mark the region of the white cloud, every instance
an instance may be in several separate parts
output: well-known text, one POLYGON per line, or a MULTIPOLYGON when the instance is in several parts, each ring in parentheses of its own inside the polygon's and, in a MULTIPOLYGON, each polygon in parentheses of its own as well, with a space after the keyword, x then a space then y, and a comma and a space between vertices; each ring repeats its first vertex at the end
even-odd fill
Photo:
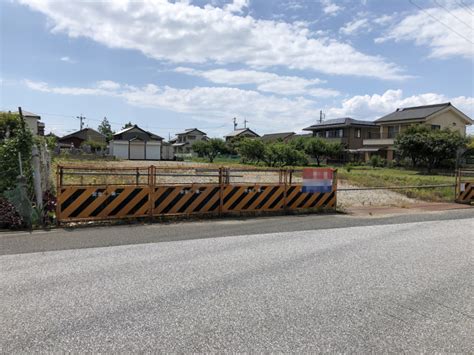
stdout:
POLYGON ((328 15, 335 15, 339 12, 345 8, 334 3, 330 0, 322 0, 321 3, 323 7, 323 12, 328 15))
POLYGON ((224 87, 197 87, 190 89, 180 89, 167 86, 159 86, 150 84, 139 87, 107 81, 105 87, 101 81, 90 87, 61 87, 51 86, 46 83, 25 80, 25 83, 30 89, 47 93, 66 95, 98 95, 118 98, 133 106, 148 108, 157 108, 190 115, 200 120, 215 123, 227 123, 233 116, 244 117, 252 122, 252 128, 265 131, 290 130, 299 130, 309 121, 313 121, 319 112, 314 101, 300 97, 291 99, 262 94, 255 91, 224 87))
POLYGON ((325 82, 319 79, 306 79, 301 77, 289 76, 281 76, 273 73, 267 72, 248 70, 234 70, 218 69, 202 71, 184 67, 178 67, 174 71, 200 77, 218 84, 234 85, 255 84, 258 91, 269 92, 284 95, 306 95, 318 97, 331 97, 339 95, 338 91, 332 89, 320 88, 316 88, 313 86, 325 82))
POLYGON ((233 0, 233 2, 225 6, 225 10, 230 12, 233 13, 242 13, 244 8, 247 8, 249 5, 249 0, 233 0))
POLYGON ((343 100, 340 107, 335 107, 327 109, 327 118, 347 116, 365 120, 373 120, 391 112, 398 108, 414 106, 436 104, 446 102, 450 102, 459 109, 472 118, 474 114, 474 97, 468 97, 462 96, 449 98, 444 95, 435 93, 426 93, 404 97, 402 89, 396 90, 387 90, 384 94, 362 95, 356 95, 351 98, 343 100))
MULTIPOLYGON (((238 63, 257 68, 276 66, 282 66, 293 69, 312 70, 330 74, 363 76, 398 80, 403 77, 401 68, 379 56, 367 55, 360 52, 348 44, 324 37, 316 37, 304 23, 290 23, 256 19, 250 16, 239 16, 225 9, 208 5, 200 7, 180 2, 171 3, 164 0, 147 0, 136 2, 131 0, 113 1, 91 1, 17 0, 31 8, 46 14, 52 26, 52 31, 65 33, 72 37, 86 37, 110 47, 137 50, 152 58, 178 63, 202 63, 209 62, 221 64, 238 63)), ((340 6, 324 0, 326 12, 333 13, 340 10, 340 6)), ((228 5, 234 10, 246 2, 238 1, 228 5)))
POLYGON ((387 33, 375 40, 377 44, 388 40, 401 41, 414 41, 416 45, 427 46, 431 49, 430 57, 443 58, 459 56, 472 60, 474 53, 474 45, 467 40, 468 38, 472 43, 474 36, 474 27, 472 14, 469 14, 464 8, 450 8, 449 12, 442 8, 434 8, 426 9, 426 13, 418 10, 415 14, 408 16, 390 28, 387 33))
POLYGON ((370 30, 370 24, 368 19, 367 18, 364 18, 360 19, 354 20, 345 24, 345 26, 341 27, 339 31, 344 34, 347 35, 354 35, 364 29, 369 30, 370 30))
POLYGON ((64 56, 60 58, 61 61, 73 64, 77 62, 76 61, 72 59, 68 56, 64 56))

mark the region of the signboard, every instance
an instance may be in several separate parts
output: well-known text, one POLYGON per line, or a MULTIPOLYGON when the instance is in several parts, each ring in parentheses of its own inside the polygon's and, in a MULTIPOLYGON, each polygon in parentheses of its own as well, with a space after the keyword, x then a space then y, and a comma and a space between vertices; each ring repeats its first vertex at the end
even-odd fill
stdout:
POLYGON ((332 188, 333 180, 333 170, 329 168, 304 168, 303 171, 303 182, 302 193, 326 193, 331 192, 332 188))

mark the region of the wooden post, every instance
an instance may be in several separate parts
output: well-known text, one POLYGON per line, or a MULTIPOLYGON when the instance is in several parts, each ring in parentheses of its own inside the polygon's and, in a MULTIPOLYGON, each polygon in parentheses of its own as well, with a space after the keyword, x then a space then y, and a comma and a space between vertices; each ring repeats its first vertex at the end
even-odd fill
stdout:
POLYGON ((335 202, 334 209, 337 210, 337 169, 334 169, 333 172, 333 189, 335 196, 335 202))

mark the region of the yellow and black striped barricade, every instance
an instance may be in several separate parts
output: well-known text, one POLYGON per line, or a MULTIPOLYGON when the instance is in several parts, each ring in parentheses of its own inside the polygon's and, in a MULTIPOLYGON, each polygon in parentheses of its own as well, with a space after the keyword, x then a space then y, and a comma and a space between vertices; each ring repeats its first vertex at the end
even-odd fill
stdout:
POLYGON ((285 204, 287 210, 319 209, 336 209, 336 190, 334 185, 332 191, 328 192, 320 193, 315 193, 303 192, 303 186, 299 184, 293 184, 288 186, 286 195, 285 204))
POLYGON ((460 182, 459 185, 458 193, 456 197, 456 202, 461 203, 472 204, 474 201, 474 182, 460 182))
POLYGON ((155 187, 152 199, 154 216, 166 215, 191 214, 200 214, 219 213, 220 195, 220 184, 191 184, 189 185, 176 185, 172 186, 168 185, 155 187))
POLYGON ((149 215, 150 206, 149 202, 150 186, 139 185, 133 186, 128 186, 70 186, 60 187, 58 192, 57 211, 57 220, 60 222, 112 219, 135 217, 144 217, 149 215))
POLYGON ((281 211, 284 209, 285 185, 266 185, 248 184, 246 185, 226 185, 223 187, 222 198, 222 212, 224 213, 266 211, 281 211))

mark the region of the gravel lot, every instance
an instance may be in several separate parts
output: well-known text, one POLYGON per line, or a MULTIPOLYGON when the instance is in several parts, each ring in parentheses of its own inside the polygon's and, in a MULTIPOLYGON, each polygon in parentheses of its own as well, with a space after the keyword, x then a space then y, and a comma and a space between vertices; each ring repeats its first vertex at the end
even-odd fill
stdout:
MULTIPOLYGON (((217 171, 218 167, 212 164, 189 162, 168 162, 130 161, 105 161, 100 163, 100 168, 140 168, 142 173, 146 173, 146 169, 152 164, 164 170, 157 171, 156 183, 161 184, 188 183, 218 183, 217 171), (182 170, 187 167, 191 170, 182 170)), ((384 190, 366 190, 362 191, 340 191, 338 194, 338 206, 342 208, 358 207, 363 206, 394 206, 401 207, 419 202, 418 200, 412 199, 394 191, 384 190)), ((252 184, 271 183, 279 183, 279 174, 275 171, 249 171, 253 168, 242 168, 236 167, 231 169, 231 175, 230 179, 231 183, 248 183, 252 184)), ((108 183, 112 182, 119 183, 135 183, 136 179, 133 171, 129 171, 130 176, 117 177, 117 175, 96 177, 79 175, 66 177, 66 182, 79 184, 90 183, 108 183)), ((338 181, 338 188, 356 188, 357 186, 351 185, 344 181, 338 181)), ((298 183, 302 181, 301 174, 295 173, 293 177, 293 182, 298 183)), ((140 176, 140 183, 147 183, 147 176, 140 176)), ((85 162, 80 165, 87 166, 91 166, 91 162, 85 162)), ((97 162, 93 164, 97 167, 97 162)))

